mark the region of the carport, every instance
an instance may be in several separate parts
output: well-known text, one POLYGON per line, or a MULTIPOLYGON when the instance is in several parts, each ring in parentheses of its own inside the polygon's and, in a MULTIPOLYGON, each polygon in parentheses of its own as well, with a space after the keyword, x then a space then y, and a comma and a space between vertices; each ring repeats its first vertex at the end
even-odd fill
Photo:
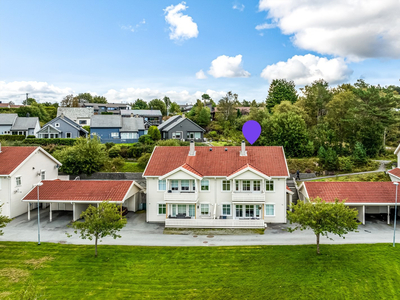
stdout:
POLYGON ((125 204, 130 209, 135 212, 140 193, 144 189, 134 181, 110 181, 102 180, 96 181, 92 180, 74 181, 48 180, 44 180, 40 187, 35 186, 31 190, 22 200, 28 204, 28 220, 30 220, 30 213, 32 206, 38 203, 42 203, 42 207, 49 205, 49 220, 52 221, 52 212, 58 210, 73 211, 73 222, 78 219, 83 211, 87 209, 89 205, 98 205, 105 201, 113 202, 121 207, 121 216, 122 214, 122 205, 125 204))
POLYGON ((327 202, 333 202, 337 199, 341 200, 345 200, 345 205, 358 210, 358 220, 364 224, 366 214, 387 214, 387 224, 390 224, 390 220, 391 208, 394 208, 396 197, 396 186, 391 182, 303 182, 299 187, 301 200, 320 198, 327 202))

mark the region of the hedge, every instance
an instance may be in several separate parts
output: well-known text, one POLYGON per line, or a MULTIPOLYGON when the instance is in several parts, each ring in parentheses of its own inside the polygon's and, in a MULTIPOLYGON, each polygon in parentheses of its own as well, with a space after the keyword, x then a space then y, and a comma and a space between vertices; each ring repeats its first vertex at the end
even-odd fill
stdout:
POLYGON ((15 141, 20 141, 25 140, 25 136, 23 135, 0 135, 0 140, 15 141))
POLYGON ((77 139, 65 138, 47 138, 49 139, 43 138, 32 138, 28 139, 23 140, 23 144, 27 144, 44 145, 51 145, 49 144, 62 145, 73 146, 76 140, 77 139))

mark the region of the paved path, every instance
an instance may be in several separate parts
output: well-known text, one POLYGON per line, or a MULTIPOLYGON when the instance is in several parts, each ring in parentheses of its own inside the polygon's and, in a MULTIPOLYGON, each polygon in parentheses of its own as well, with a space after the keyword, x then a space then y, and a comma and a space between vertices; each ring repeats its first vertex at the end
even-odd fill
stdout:
MULTIPOLYGON (((164 226, 160 224, 149 224, 145 222, 145 214, 139 214, 129 213, 127 226, 121 232, 122 238, 118 239, 106 238, 99 244, 118 245, 159 246, 226 246, 249 245, 290 245, 315 244, 315 235, 310 231, 298 231, 292 234, 284 230, 288 226, 284 224, 270 225, 266 230, 264 235, 248 234, 250 235, 220 235, 210 236, 200 235, 196 237, 192 235, 173 235, 163 234, 164 226)), ((88 240, 81 240, 78 236, 74 234, 72 229, 66 227, 71 220, 73 214, 69 212, 53 212, 54 221, 50 223, 48 220, 48 211, 44 210, 41 214, 41 242, 63 243, 76 244, 93 244, 93 242, 88 240), (68 238, 65 233, 72 234, 72 238, 68 238)), ((393 231, 393 226, 388 225, 382 221, 373 220, 367 221, 367 225, 360 225, 358 233, 349 233, 344 240, 336 236, 332 236, 334 240, 330 240, 326 238, 321 239, 321 244, 341 244, 364 243, 392 243, 393 231)), ((13 220, 4 230, 4 235, 0 237, 0 241, 26 241, 37 242, 37 216, 35 211, 32 211, 32 221, 27 221, 26 215, 21 216, 13 220)))

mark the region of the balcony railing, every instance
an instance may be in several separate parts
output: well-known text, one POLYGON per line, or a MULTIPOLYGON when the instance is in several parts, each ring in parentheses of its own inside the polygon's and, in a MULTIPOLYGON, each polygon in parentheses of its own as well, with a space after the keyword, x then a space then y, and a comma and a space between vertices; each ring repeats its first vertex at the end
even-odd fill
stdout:
POLYGON ((232 195, 232 201, 235 202, 258 202, 263 203, 265 200, 265 195, 264 193, 240 192, 233 192, 232 195))
POLYGON ((164 201, 180 201, 184 202, 185 201, 192 202, 196 202, 198 198, 198 193, 196 192, 173 192, 169 193, 167 192, 165 193, 164 194, 164 201))
POLYGON ((265 228, 264 220, 249 220, 227 219, 165 219, 165 227, 180 228, 265 228))

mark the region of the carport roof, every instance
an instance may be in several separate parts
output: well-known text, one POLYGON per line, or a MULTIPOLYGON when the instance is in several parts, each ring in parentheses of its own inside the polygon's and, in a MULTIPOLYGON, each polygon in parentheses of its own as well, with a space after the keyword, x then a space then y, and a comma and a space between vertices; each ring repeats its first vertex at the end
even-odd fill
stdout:
MULTIPOLYGON (((42 181, 43 185, 39 189, 39 199, 42 201, 56 201, 87 202, 99 202, 103 201, 118 202, 124 201, 128 192, 136 182, 132 181, 94 181, 90 180, 74 181, 48 180, 42 181)), ((22 199, 25 201, 37 200, 37 187, 35 187, 22 199)))
POLYGON ((395 168, 386 172, 388 172, 388 173, 396 177, 400 178, 400 168, 395 168))
POLYGON ((327 202, 334 202, 337 197, 340 200, 346 200, 346 203, 368 203, 372 204, 387 203, 395 203, 396 191, 396 186, 391 182, 304 182, 303 184, 307 192, 308 198, 313 199, 318 197, 327 202))

